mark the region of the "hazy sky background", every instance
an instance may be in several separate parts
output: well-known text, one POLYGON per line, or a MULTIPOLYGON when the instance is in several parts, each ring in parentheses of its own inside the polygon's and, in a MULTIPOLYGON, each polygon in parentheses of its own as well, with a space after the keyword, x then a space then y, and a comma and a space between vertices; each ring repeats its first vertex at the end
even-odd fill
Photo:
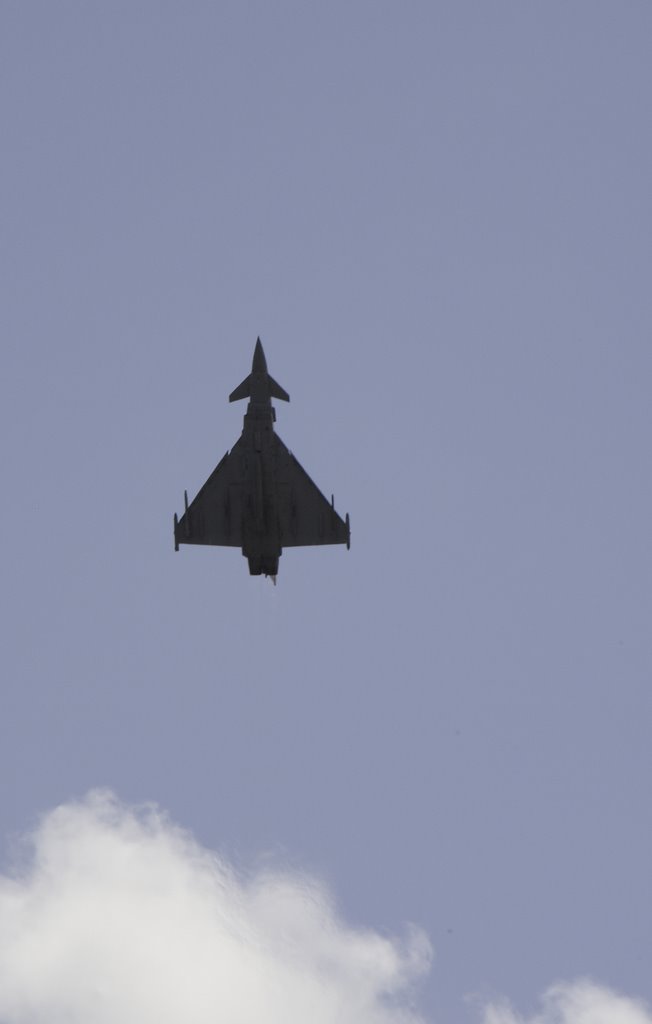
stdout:
POLYGON ((0 824, 8 873, 18 839, 44 812, 106 786, 128 805, 154 800, 202 844, 247 871, 267 862, 323 879, 349 926, 399 936, 412 921, 430 937, 435 959, 418 997, 425 1020, 451 1024, 478 1018, 479 1007, 504 995, 528 1015, 548 985, 587 976, 628 996, 652 1000, 652 567, 651 527, 652 7, 647 1, 362 3, 4 2, 0 6, 2 371, 0 401, 2 481, 0 824), (352 519, 352 548, 293 549, 281 558, 278 586, 250 576, 238 550, 173 549, 172 520, 240 434, 244 405, 228 405, 228 394, 247 374, 258 333, 272 374, 292 397, 278 409, 277 430, 324 492, 352 519))

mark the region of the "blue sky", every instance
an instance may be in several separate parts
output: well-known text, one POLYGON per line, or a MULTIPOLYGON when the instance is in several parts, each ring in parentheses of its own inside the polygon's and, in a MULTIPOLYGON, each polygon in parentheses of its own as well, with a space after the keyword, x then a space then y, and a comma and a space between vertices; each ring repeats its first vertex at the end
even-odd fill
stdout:
POLYGON ((503 994, 527 1015, 550 983, 587 976, 628 996, 652 1000, 651 712, 650 249, 650 6, 640 2, 516 2, 425 4, 4 3, 0 15, 3 350, 0 411, 4 533, 0 825, 8 849, 43 813, 107 786, 127 805, 154 800, 205 847, 247 867, 270 860, 322 877, 347 922, 391 936, 413 921, 428 934, 436 956, 417 998, 426 1021, 469 1021, 481 1005, 503 994), (240 434, 242 409, 226 399, 247 372, 260 333, 271 372, 292 398, 277 411, 279 435, 352 523, 352 548, 286 550, 276 589, 250 576, 237 550, 172 550, 172 519, 240 434))

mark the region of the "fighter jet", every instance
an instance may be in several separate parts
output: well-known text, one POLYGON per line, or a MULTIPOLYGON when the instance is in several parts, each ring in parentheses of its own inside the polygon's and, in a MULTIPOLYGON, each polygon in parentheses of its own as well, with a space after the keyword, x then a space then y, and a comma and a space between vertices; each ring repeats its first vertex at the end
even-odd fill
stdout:
POLYGON ((345 544, 350 548, 350 523, 348 514, 342 519, 335 510, 333 498, 327 500, 275 432, 274 427, 276 416, 271 398, 289 402, 289 394, 269 375, 262 345, 259 337, 255 346, 251 373, 229 396, 230 402, 249 397, 241 438, 224 456, 191 503, 184 491, 185 511, 179 520, 174 514, 174 539, 176 552, 181 544, 239 546, 248 561, 250 574, 270 576, 275 584, 279 560, 283 547, 325 544, 345 544))

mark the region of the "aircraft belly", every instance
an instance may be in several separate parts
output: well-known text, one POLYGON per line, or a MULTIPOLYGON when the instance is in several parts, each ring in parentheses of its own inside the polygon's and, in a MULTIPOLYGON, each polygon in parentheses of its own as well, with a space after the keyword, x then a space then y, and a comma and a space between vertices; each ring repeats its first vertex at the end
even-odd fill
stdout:
POLYGON ((251 465, 252 471, 245 504, 246 512, 243 521, 243 553, 249 556, 278 556, 281 552, 274 468, 270 457, 266 458, 260 453, 255 453, 251 465))

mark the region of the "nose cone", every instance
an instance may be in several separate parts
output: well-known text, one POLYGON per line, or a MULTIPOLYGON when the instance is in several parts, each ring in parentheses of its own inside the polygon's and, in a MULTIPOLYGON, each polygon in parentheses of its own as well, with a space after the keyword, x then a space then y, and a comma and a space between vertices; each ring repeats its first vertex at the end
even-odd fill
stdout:
POLYGON ((255 348, 252 365, 252 373, 267 373, 267 368, 266 359, 260 339, 258 337, 255 348))

